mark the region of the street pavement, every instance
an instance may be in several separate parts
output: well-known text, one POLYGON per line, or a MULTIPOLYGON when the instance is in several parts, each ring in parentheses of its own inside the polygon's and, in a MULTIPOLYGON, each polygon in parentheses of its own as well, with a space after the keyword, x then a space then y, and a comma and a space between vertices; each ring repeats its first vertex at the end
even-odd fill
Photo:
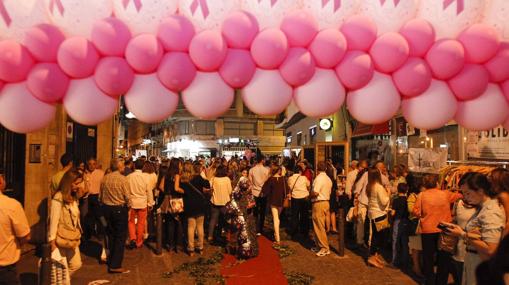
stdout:
MULTIPOLYGON (((99 264, 97 258, 100 249, 97 243, 92 242, 84 245, 82 255, 83 267, 72 276, 72 285, 94 285, 109 281, 102 284, 128 285, 189 284, 200 284, 204 279, 200 281, 191 275, 201 271, 195 269, 195 273, 183 270, 170 276, 165 275, 165 272, 170 272, 178 268, 183 268, 181 264, 197 261, 199 256, 189 257, 184 252, 176 253, 164 251, 162 256, 156 256, 150 248, 146 246, 141 249, 130 251, 126 250, 124 262, 124 267, 132 271, 127 274, 107 274, 107 266, 99 264)), ((411 285, 418 284, 405 274, 398 270, 389 268, 379 269, 367 266, 362 257, 354 251, 346 250, 344 257, 339 257, 334 251, 331 255, 321 258, 315 256, 310 250, 306 249, 307 244, 287 240, 283 242, 288 252, 288 256, 280 258, 283 272, 293 274, 297 273, 314 279, 311 284, 338 285, 362 285, 366 284, 391 285, 411 285)), ((37 281, 37 266, 38 260, 33 250, 24 255, 18 265, 18 269, 23 285, 35 285, 37 281)), ((218 246, 206 245, 203 258, 206 259, 217 254, 222 249, 218 246)), ((221 266, 219 262, 203 268, 211 273, 220 274, 221 266)), ((219 284, 217 279, 205 279, 204 284, 219 284)), ((330 237, 334 248, 335 235, 330 237)), ((288 280, 295 282, 295 277, 288 280)), ((192 270, 194 266, 187 266, 192 270)))

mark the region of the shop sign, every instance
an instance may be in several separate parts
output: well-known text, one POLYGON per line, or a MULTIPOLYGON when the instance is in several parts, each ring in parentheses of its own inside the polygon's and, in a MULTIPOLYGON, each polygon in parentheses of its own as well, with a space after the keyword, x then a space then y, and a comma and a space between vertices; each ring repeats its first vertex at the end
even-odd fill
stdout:
POLYGON ((415 172, 434 173, 438 173, 442 167, 446 166, 447 162, 448 151, 447 148, 410 148, 408 158, 408 166, 410 171, 415 172))
POLYGON ((469 158, 496 159, 505 160, 509 159, 509 131, 500 126, 491 130, 487 131, 477 132, 470 131, 467 136, 466 147, 469 158))

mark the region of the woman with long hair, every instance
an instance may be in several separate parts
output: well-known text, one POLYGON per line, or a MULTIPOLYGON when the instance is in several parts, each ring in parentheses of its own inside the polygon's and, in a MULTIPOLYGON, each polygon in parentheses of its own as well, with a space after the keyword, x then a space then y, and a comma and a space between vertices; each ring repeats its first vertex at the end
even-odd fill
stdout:
POLYGON ((468 285, 475 285, 476 281, 475 270, 482 262, 487 260, 493 256, 501 239, 506 220, 505 213, 497 198, 497 194, 492 188, 486 176, 480 173, 475 173, 471 172, 465 174, 462 178, 459 183, 460 188, 463 194, 463 200, 467 203, 474 206, 477 210, 463 228, 458 225, 447 223, 443 223, 446 227, 445 232, 451 235, 459 237, 465 240, 466 244, 466 253, 464 261, 463 276, 463 284, 468 285))
MULTIPOLYGON (((182 170, 182 162, 176 158, 171 158, 169 168, 165 177, 160 181, 159 189, 164 189, 165 200, 176 199, 183 198, 184 190, 180 186, 180 177, 182 170)), ((183 245, 183 228, 182 223, 183 217, 183 213, 171 214, 168 209, 162 209, 166 211, 164 216, 166 228, 168 250, 172 249, 176 252, 178 252, 178 247, 183 245)))
POLYGON ((281 241, 280 238, 280 221, 279 217, 283 209, 284 199, 285 201, 286 196, 290 194, 290 190, 289 190, 286 182, 286 178, 281 174, 282 170, 280 166, 276 163, 272 163, 270 170, 270 175, 269 179, 265 182, 262 188, 262 195, 267 198, 267 203, 270 207, 271 211, 273 217, 275 246, 279 246, 281 241))
POLYGON ((75 169, 71 169, 65 173, 61 181, 57 190, 53 196, 51 202, 49 237, 52 252, 57 249, 62 256, 66 257, 69 267, 69 272, 71 275, 79 269, 82 265, 81 257, 79 247, 82 230, 80 220, 80 213, 78 205, 78 201, 84 190, 84 182, 83 175, 75 169))
POLYGON ((227 175, 227 167, 221 164, 217 168, 214 177, 210 181, 212 192, 211 200, 212 205, 211 212, 211 219, 209 224, 208 233, 208 241, 212 241, 214 238, 214 230, 218 224, 218 234, 220 237, 224 224, 224 215, 226 210, 225 206, 230 200, 230 196, 232 192, 232 184, 230 179, 227 175))
POLYGON ((506 223, 504 231, 504 236, 509 236, 509 170, 505 168, 495 168, 491 173, 489 177, 494 191, 498 196, 499 201, 504 208, 505 213, 506 217, 506 223))
POLYGON ((386 234, 389 229, 388 224, 388 211, 390 199, 390 190, 386 189, 382 184, 381 172, 375 168, 368 169, 368 182, 366 188, 366 193, 369 200, 368 205, 368 216, 372 235, 370 246, 370 256, 368 259, 368 264, 379 268, 383 268, 385 263, 381 255, 381 250, 385 243, 385 238, 386 234))
POLYGON ((414 176, 410 174, 407 178, 409 188, 409 192, 407 200, 407 208, 408 206, 410 228, 409 233, 409 243, 408 245, 412 259, 412 271, 419 277, 423 276, 421 268, 421 261, 422 243, 420 233, 417 232, 418 222, 419 224, 419 218, 414 215, 413 211, 418 195, 421 191, 422 185, 422 181, 415 181, 414 176))

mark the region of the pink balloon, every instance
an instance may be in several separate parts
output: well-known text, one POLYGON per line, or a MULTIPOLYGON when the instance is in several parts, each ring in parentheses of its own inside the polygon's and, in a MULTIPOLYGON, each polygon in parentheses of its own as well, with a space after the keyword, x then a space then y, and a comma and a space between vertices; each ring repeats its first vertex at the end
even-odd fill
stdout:
POLYGON ((269 28, 260 32, 255 38, 251 46, 251 54, 254 60, 258 67, 265 69, 275 69, 279 67, 286 57, 288 52, 288 43, 287 39, 285 35, 281 30, 274 28, 269 28))
POLYGON ((148 75, 136 75, 132 86, 128 93, 124 95, 125 102, 127 109, 135 115, 138 120, 147 123, 155 123, 160 122, 168 118, 175 112, 178 105, 178 94, 168 90, 160 82, 155 74, 150 74, 148 75))
POLYGON ((318 68, 309 82, 295 89, 294 97, 294 101, 300 111, 307 116, 317 118, 330 115, 338 111, 344 102, 345 98, 345 90, 339 81, 334 71, 329 69, 322 69, 318 68))
POLYGON ((99 55, 92 43, 85 38, 81 37, 71 37, 73 38, 66 39, 60 46, 57 57, 58 63, 64 72, 71 77, 76 78, 83 78, 91 76, 94 72, 96 66, 99 59, 99 55))
POLYGON ((392 73, 404 64, 408 57, 409 53, 409 47, 407 42, 404 37, 397 33, 390 32, 385 34, 376 39, 370 50, 370 53, 375 64, 376 70, 386 73, 392 73))
POLYGON ((243 49, 249 49, 253 40, 259 32, 259 27, 257 19, 250 13, 245 11, 236 11, 231 14, 223 21, 222 28, 222 34, 230 48, 243 49))
POLYGON ((289 51, 288 56, 280 67, 280 73, 287 83, 293 86, 299 86, 304 84, 310 80, 313 76, 315 72, 315 63, 313 58, 308 50, 303 48, 290 48, 289 51))
POLYGON ((103 93, 97 86, 92 77, 87 77, 89 78, 71 80, 68 91, 63 101, 63 105, 68 115, 75 121, 81 124, 91 126, 96 125, 113 117, 117 110, 119 104, 118 100, 103 93))
POLYGON ((215 30, 204 30, 195 36, 190 43, 189 52, 191 59, 198 68, 203 71, 217 71, 225 59, 227 52, 227 45, 220 32, 215 30))
POLYGON ((198 72, 196 77, 188 88, 183 91, 182 96, 183 103, 189 112, 198 118, 209 119, 217 118, 229 110, 234 100, 234 90, 222 80, 218 73, 210 73, 198 72))
POLYGON ((374 70, 374 66, 372 61, 370 55, 364 52, 360 51, 350 51, 345 54, 344 58, 340 64, 336 68, 336 72, 340 80, 344 86, 352 90, 358 89, 363 87, 370 82, 373 76, 374 70))
POLYGON ((126 93, 132 85, 134 78, 134 73, 124 58, 118 57, 103 57, 98 64, 94 76, 95 82, 101 91, 110 96, 117 98, 126 93))
POLYGON ((431 48, 426 55, 426 59, 431 69, 434 76, 438 79, 445 80, 449 79, 457 74, 462 70, 465 61, 464 56, 464 49, 461 43, 455 40, 445 39, 436 42, 431 48))
POLYGON ((27 31, 25 35, 24 44, 36 60, 42 62, 56 62, 58 50, 61 43, 65 40, 65 36, 59 28, 50 24, 40 24, 31 28, 27 31))
POLYGON ((289 45, 293 47, 307 47, 316 35, 318 32, 318 23, 315 19, 311 14, 304 10, 297 10, 292 12, 291 12, 283 18, 280 28, 285 34, 287 36, 289 45))
POLYGON ((455 119, 461 126, 469 130, 478 131, 489 130, 497 126, 505 121, 509 115, 509 104, 505 98, 499 86, 494 84, 489 84, 488 88, 484 94, 475 99, 467 101, 459 102, 458 109, 455 119))
POLYGON ((195 35, 195 29, 192 22, 184 16, 178 15, 172 15, 167 18, 161 22, 158 29, 157 36, 166 51, 174 51, 187 52, 189 47, 190 42, 195 35))
POLYGON ((275 115, 283 112, 290 103, 292 99, 292 88, 286 83, 277 70, 267 70, 257 69, 253 78, 249 83, 242 91, 242 98, 246 106, 253 112, 259 115, 275 115))
POLYGON ((474 24, 466 29, 459 35, 458 39, 463 45, 465 49, 465 58, 468 63, 477 63, 481 64, 491 59, 498 51, 500 44, 500 40, 497 31, 491 26, 484 24, 474 24))
POLYGON ((402 113, 411 126, 421 129, 428 130, 438 129, 442 127, 454 118, 457 108, 457 102, 453 94, 446 83, 442 81, 433 80, 429 88, 422 94, 416 97, 403 99, 402 102, 402 113))
POLYGON ((500 84, 500 86, 508 102, 509 102, 509 80, 506 80, 506 81, 500 84))
POLYGON ((509 130, 509 116, 505 122, 504 122, 503 126, 505 130, 509 130))
POLYGON ((158 40, 156 36, 149 34, 142 34, 131 39, 127 46, 126 50, 125 57, 130 66, 137 72, 142 74, 146 74, 154 72, 157 68, 162 59, 163 55, 163 48, 161 44, 158 40))
POLYGON ((0 42, 0 79, 6 82, 19 82, 24 80, 32 67, 34 63, 34 61, 32 57, 26 48, 20 44, 12 40, 5 40, 0 42))
POLYGON ((387 75, 375 72, 371 81, 363 88, 350 92, 347 97, 347 107, 349 111, 355 119, 365 124, 381 124, 391 119, 397 112, 400 106, 400 96, 389 75, 387 75))
POLYGON ((494 57, 484 65, 488 71, 490 76, 490 81, 496 83, 505 81, 505 80, 509 79, 509 43, 502 43, 498 52, 496 56, 494 57))
POLYGON ((0 91, 1 91, 5 84, 3 81, 0 81, 0 91))
POLYGON ((102 55, 111 56, 123 56, 125 52, 127 46, 131 38, 131 33, 128 27, 125 23, 118 19, 113 17, 109 17, 98 21, 94 23, 91 33, 91 39, 93 43, 97 49, 102 55))
POLYGON ((377 35, 377 28, 375 23, 368 17, 361 15, 355 15, 346 20, 343 24, 340 29, 343 34, 346 38, 348 43, 348 50, 355 50, 368 51, 373 43, 376 39, 377 35))
POLYGON ((342 60, 347 49, 347 43, 346 39, 341 32, 336 29, 326 29, 319 32, 310 44, 309 49, 315 60, 317 66, 323 68, 332 68, 336 66, 342 60))
POLYGON ((411 97, 418 96, 429 88, 432 80, 431 70, 427 64, 423 59, 416 57, 410 57, 404 65, 395 72, 393 74, 393 80, 395 84, 398 89, 404 96, 411 97))
POLYGON ((482 95, 486 90, 488 86, 489 80, 489 75, 486 69, 482 65, 472 64, 465 64, 463 70, 456 76, 449 80, 449 85, 456 96, 457 100, 471 100, 476 98, 482 95))
POLYGON ((432 25, 427 21, 423 19, 413 19, 408 22, 401 28, 399 32, 407 41, 409 45, 409 55, 416 57, 423 57, 428 51, 431 47, 435 41, 435 31, 432 25))
POLYGON ((162 84, 167 88, 174 92, 179 92, 183 90, 188 87, 195 77, 197 72, 195 67, 187 53, 179 52, 169 52, 164 56, 162 61, 158 68, 157 75, 162 84))
POLYGON ((39 63, 33 67, 28 76, 26 82, 28 90, 38 99, 47 103, 58 103, 63 99, 68 89, 69 83, 69 79, 57 64, 53 63, 39 63))
POLYGON ((37 131, 42 129, 49 125, 54 119, 56 110, 56 106, 51 104, 44 103, 33 96, 26 87, 25 83, 20 83, 6 84, 0 94, 0 123, 6 128, 14 132, 21 133, 28 133, 37 131))
POLYGON ((251 56, 250 52, 246 50, 236 49, 229 49, 225 60, 223 64, 219 70, 219 73, 225 82, 233 88, 243 88, 252 78, 256 70, 256 66, 251 56))

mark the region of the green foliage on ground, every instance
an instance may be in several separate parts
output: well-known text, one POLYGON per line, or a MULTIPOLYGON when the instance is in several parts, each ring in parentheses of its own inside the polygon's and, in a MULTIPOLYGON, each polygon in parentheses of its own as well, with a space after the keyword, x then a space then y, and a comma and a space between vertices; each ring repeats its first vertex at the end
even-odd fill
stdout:
POLYGON ((213 255, 209 258, 200 257, 196 261, 188 262, 182 264, 172 271, 167 272, 163 273, 163 278, 172 278, 176 274, 182 272, 186 272, 195 279, 195 285, 218 284, 225 284, 225 279, 218 273, 213 268, 213 266, 221 262, 223 258, 223 254, 219 251, 213 255))

